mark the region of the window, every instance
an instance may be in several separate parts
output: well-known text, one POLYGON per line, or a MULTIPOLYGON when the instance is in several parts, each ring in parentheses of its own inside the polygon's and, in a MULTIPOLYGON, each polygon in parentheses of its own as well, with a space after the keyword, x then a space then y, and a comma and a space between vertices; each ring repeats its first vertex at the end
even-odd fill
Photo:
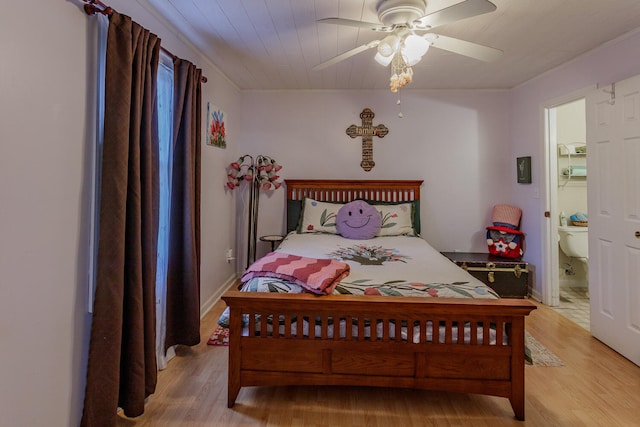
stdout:
POLYGON ((104 127, 105 81, 106 53, 107 37, 109 23, 107 15, 98 14, 96 22, 97 44, 98 57, 96 65, 97 69, 96 92, 95 139, 91 145, 91 153, 93 162, 92 185, 93 191, 92 195, 91 218, 90 220, 91 228, 89 232, 90 236, 90 240, 91 256, 89 260, 88 275, 88 312, 92 314, 96 281, 99 234, 100 201, 102 150, 104 127))
MULTIPOLYGON (((156 287, 156 356, 160 370, 166 366, 164 346, 166 326, 166 286, 171 194, 173 130, 173 100, 174 79, 173 58, 162 51, 158 68, 157 85, 157 100, 159 151, 159 218, 156 287)), ((97 270, 97 258, 99 246, 102 147, 104 130, 104 108, 105 100, 104 91, 107 36, 109 22, 107 16, 99 15, 97 21, 97 48, 98 52, 96 94, 96 136, 92 148, 94 170, 93 179, 92 223, 90 233, 90 246, 92 253, 89 266, 88 289, 88 312, 92 314, 97 270)))
POLYGON ((162 52, 158 72, 157 89, 158 95, 157 104, 158 114, 159 156, 159 184, 160 188, 158 250, 156 280, 156 357, 159 369, 163 369, 166 365, 164 346, 166 331, 166 287, 169 229, 170 218, 172 162, 173 118, 173 92, 174 82, 173 61, 171 57, 162 52))

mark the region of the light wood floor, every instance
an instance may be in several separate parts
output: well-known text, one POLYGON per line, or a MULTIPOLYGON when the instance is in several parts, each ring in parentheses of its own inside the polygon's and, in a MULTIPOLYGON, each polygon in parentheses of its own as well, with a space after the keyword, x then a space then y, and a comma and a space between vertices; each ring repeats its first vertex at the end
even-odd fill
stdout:
POLYGON ((202 343, 192 348, 179 348, 178 354, 160 374, 156 393, 150 397, 144 415, 135 419, 119 418, 118 426, 307 426, 330 427, 341 426, 362 427, 417 426, 607 426, 640 426, 640 368, 633 364, 590 336, 589 332, 545 306, 539 305, 527 319, 527 331, 564 361, 564 367, 526 366, 526 422, 516 422, 507 398, 426 391, 348 387, 250 387, 241 389, 236 405, 231 409, 226 408, 227 348, 205 345, 225 304, 220 301, 202 321, 202 343))

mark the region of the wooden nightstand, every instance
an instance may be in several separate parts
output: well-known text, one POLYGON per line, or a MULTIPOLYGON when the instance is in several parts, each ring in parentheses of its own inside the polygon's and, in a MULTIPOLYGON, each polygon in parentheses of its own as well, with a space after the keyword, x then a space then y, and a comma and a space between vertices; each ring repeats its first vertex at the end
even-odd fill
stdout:
POLYGON ((524 298, 528 296, 531 278, 529 264, 521 260, 497 257, 486 253, 442 252, 442 254, 496 291, 501 297, 516 298, 524 298))
POLYGON ((277 243, 281 242, 284 238, 284 236, 280 235, 264 235, 266 236, 261 236, 259 239, 260 241, 267 242, 271 243, 271 251, 274 251, 276 243, 277 243))

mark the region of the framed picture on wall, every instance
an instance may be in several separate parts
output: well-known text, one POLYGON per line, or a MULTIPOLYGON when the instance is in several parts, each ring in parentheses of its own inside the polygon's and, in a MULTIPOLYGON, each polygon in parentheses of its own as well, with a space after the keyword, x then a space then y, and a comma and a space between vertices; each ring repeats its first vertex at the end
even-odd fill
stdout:
POLYGON ((207 101, 207 127, 206 144, 225 149, 227 145, 226 139, 225 120, 225 113, 217 107, 213 106, 207 101))
POLYGON ((531 156, 525 157, 517 157, 517 183, 529 184, 532 182, 531 175, 531 156))

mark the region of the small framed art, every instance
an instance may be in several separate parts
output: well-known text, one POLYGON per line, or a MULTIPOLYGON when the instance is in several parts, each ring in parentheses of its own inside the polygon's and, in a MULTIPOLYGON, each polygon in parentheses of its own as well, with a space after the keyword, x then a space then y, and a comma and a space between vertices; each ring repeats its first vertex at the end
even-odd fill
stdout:
POLYGON ((525 157, 517 157, 517 183, 529 184, 532 182, 531 173, 531 156, 525 157))
POLYGON ((220 109, 207 102, 207 127, 206 144, 225 149, 227 145, 226 139, 225 120, 225 113, 220 109))

